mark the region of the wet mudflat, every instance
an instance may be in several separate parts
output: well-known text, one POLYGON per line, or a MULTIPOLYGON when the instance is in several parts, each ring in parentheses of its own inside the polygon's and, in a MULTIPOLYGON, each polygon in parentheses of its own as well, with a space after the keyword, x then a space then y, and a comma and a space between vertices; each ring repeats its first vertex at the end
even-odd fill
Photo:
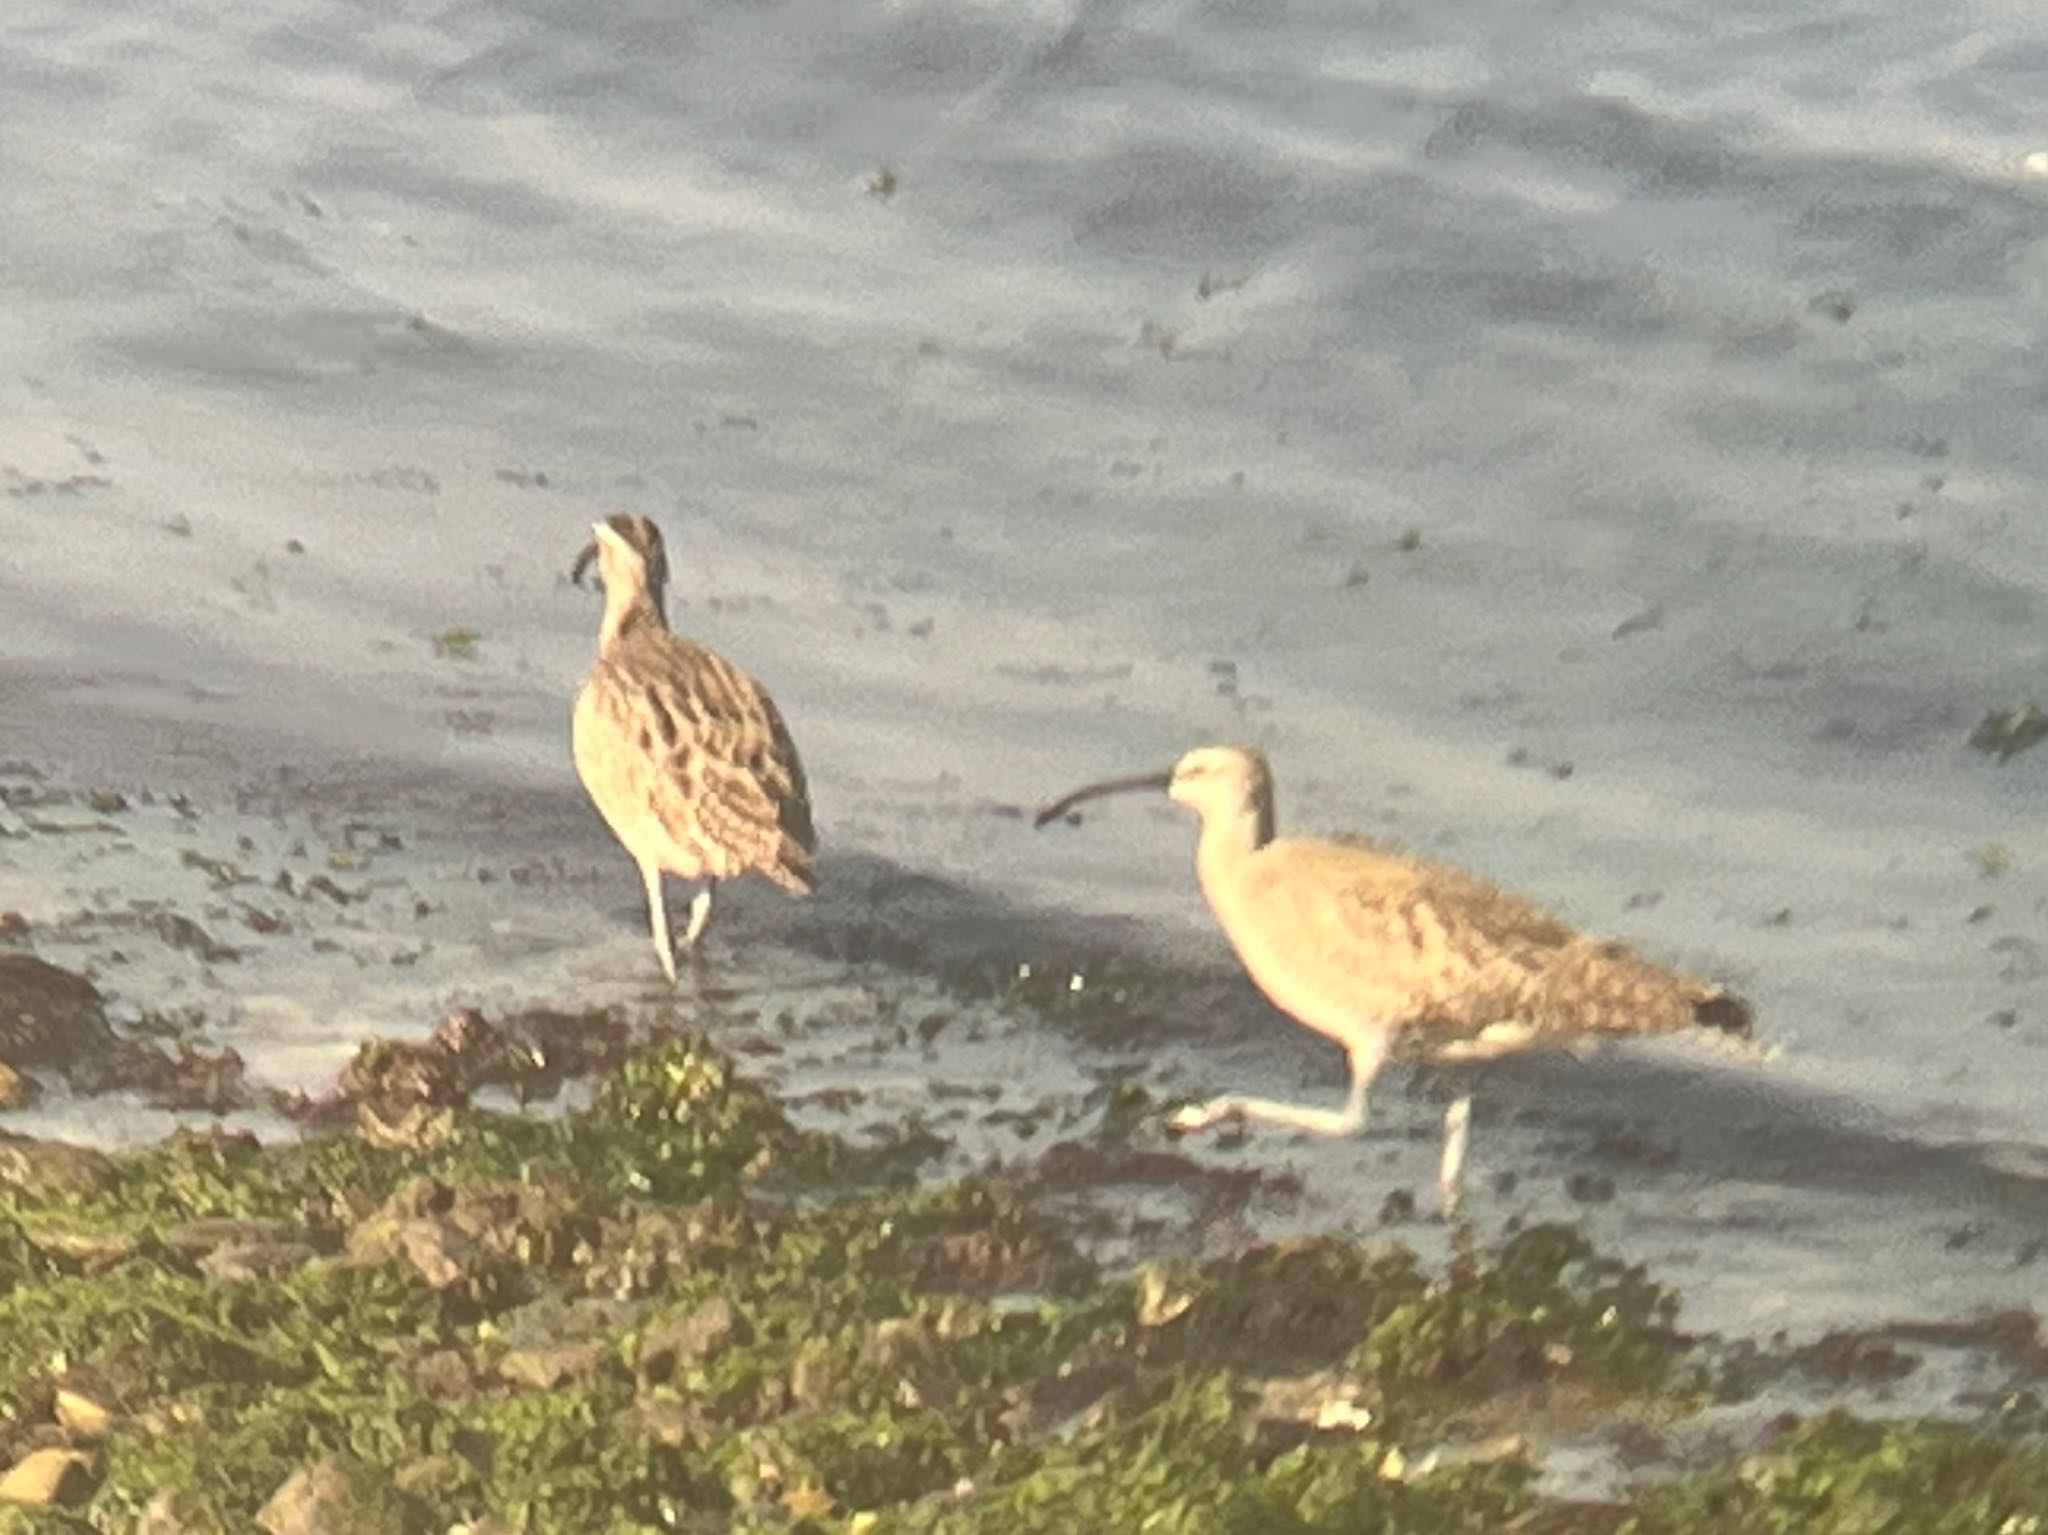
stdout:
MULTIPOLYGON (((1472 1224, 1448 1229, 1429 1209, 1430 1106, 1447 1088, 1418 1072, 1405 1137, 1352 1143, 1361 1176, 1378 1180, 1369 1216, 1340 1220, 1283 1155, 1169 1139, 1159 1127, 1172 1087, 1133 1050, 1181 1009, 1219 1005, 1233 981, 1164 965, 1132 935, 1047 924, 1024 935, 1037 964, 926 924, 793 927, 794 944, 743 920, 729 956, 669 995, 641 979, 541 980, 555 953, 497 968, 498 1002, 437 1003, 407 991, 422 966, 443 979, 472 895, 541 880, 476 863, 456 882, 398 828, 304 803, 210 807, 171 794, 72 789, 16 763, 5 783, 11 868, 45 857, 123 873, 3 926, 0 1052, 17 1087, 0 1158, 0 1488, 0 1528, 96 1530, 931 1530, 1577 1531, 2019 1529, 2048 1496, 2039 1391, 2048 1363, 2037 1314, 2020 1304, 1767 1337, 1696 1328, 1685 1291, 1600 1232, 1618 1186, 1686 1177, 1682 1154, 1647 1127, 1613 1127, 1558 1167, 1500 1126, 1472 1224), (328 964, 378 979, 360 994, 394 1026, 317 1051, 235 1050, 245 1001, 328 964), (1521 1183, 1555 1182, 1579 1218, 1551 1219, 1521 1183), (1048 1039, 1065 1041, 1073 1070, 1018 1069, 1048 1039)), ((622 918, 598 947, 651 968, 638 924, 622 918)))

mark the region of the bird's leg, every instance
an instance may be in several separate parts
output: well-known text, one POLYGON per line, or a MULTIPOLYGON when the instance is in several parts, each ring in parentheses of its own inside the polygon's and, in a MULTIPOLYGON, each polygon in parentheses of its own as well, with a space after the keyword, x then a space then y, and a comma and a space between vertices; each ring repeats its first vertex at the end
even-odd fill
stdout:
POLYGON ((688 924, 683 942, 686 949, 694 950, 708 922, 712 907, 714 882, 707 879, 693 897, 688 924))
POLYGON ((1170 1128, 1183 1132, 1203 1130, 1227 1118, 1269 1123, 1331 1137, 1349 1136, 1362 1130, 1367 1120, 1367 1092, 1386 1055, 1390 1041, 1382 1031, 1371 1031, 1350 1047, 1351 1087, 1342 1110, 1326 1110, 1241 1095, 1226 1095, 1178 1110, 1169 1121, 1170 1128))
POLYGON ((677 974, 671 935, 666 915, 662 885, 662 873, 659 867, 651 864, 641 866, 647 895, 652 939, 664 971, 671 985, 677 982, 677 974))
POLYGON ((1524 1023, 1495 1023, 1484 1028, 1475 1037, 1449 1042, 1434 1052, 1435 1058, 1444 1061, 1482 1061, 1495 1059, 1527 1048, 1539 1039, 1538 1031, 1524 1023))
POLYGON ((1451 1104, 1445 1115, 1445 1136, 1440 1167, 1439 1186, 1446 1217, 1456 1217, 1462 1196, 1462 1175, 1469 1143, 1472 1100, 1467 1094, 1451 1104))

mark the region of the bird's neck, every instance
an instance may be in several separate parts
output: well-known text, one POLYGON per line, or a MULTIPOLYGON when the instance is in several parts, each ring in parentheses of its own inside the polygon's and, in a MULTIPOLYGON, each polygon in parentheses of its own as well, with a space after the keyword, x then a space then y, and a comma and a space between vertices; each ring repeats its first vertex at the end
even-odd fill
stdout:
POLYGON ((599 640, 600 654, 609 651, 629 634, 644 629, 665 631, 668 627, 660 599, 645 587, 621 589, 615 597, 609 592, 599 640))
POLYGON ((1214 813, 1204 819, 1197 851, 1198 876, 1212 907, 1219 910, 1218 901, 1227 901, 1229 892, 1235 888, 1231 875, 1273 838, 1273 822, 1270 809, 1256 804, 1248 804, 1234 811, 1214 813))

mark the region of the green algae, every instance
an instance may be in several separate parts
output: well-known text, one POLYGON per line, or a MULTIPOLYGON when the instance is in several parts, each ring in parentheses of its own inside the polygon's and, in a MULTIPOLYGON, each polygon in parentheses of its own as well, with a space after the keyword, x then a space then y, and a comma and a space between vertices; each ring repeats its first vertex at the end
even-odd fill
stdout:
POLYGON ((465 625, 455 625, 430 637, 431 648, 437 657, 456 660, 471 660, 476 658, 483 636, 480 631, 465 625))
POLYGON ((978 1180, 918 1186, 899 1145, 880 1157, 804 1131, 699 1041, 668 1040, 605 1077, 588 1108, 551 1120, 454 1108, 417 1138, 345 1133, 266 1150, 244 1136, 190 1135, 111 1159, 19 1151, 0 1186, 0 1465, 65 1436, 53 1407, 60 1386, 108 1409, 91 1499, 71 1511, 0 1511, 6 1529, 126 1531, 166 1496, 191 1530, 244 1528, 282 1485, 323 1466, 339 1528, 444 1530, 467 1521, 527 1532, 910 1531, 914 1535, 1106 1531, 1457 1534, 1490 1530, 1987 1531, 2048 1505, 2048 1452, 2024 1414, 1982 1427, 1817 1420, 1750 1459, 1585 1514, 1542 1495, 1528 1454, 1436 1458, 1497 1418, 1623 1408, 1677 1416, 1696 1405, 1673 1295, 1564 1227, 1538 1227, 1436 1273, 1405 1251, 1320 1236, 1221 1258, 1105 1274, 1027 1190, 978 1180))
POLYGON ((1734 1535, 2038 1535, 2048 1528, 2048 1448, 2035 1433, 1996 1420, 1980 1425, 1939 1422, 1877 1423, 1835 1411, 1796 1428, 1771 1449, 1725 1474, 1661 1490, 1648 1499, 1644 1531, 1709 1529, 1734 1535))
POLYGON ((1678 1300, 1637 1269, 1598 1254, 1581 1234, 1567 1227, 1546 1224, 1515 1235, 1489 1265, 1462 1260, 1444 1282, 1408 1299, 1370 1331, 1357 1361, 1391 1396, 1482 1385, 1491 1393, 1529 1384, 1564 1382, 1616 1396, 1647 1395, 1665 1389, 1682 1344, 1676 1331, 1678 1300))
POLYGON ((1155 1401, 1106 1414, 1081 1432, 1036 1454, 1027 1470, 940 1507, 919 1509, 902 1527, 932 1535, 1001 1530, 1006 1535, 1048 1535, 1080 1529, 1157 1531, 1164 1535, 1194 1535, 1198 1532, 1288 1535, 1368 1529, 1449 1535, 1502 1529, 1529 1504, 1526 1469, 1517 1463, 1411 1482, 1383 1474, 1388 1446, 1376 1439, 1341 1438, 1275 1453, 1254 1433, 1243 1395, 1231 1375, 1216 1373, 1175 1375, 1155 1401))

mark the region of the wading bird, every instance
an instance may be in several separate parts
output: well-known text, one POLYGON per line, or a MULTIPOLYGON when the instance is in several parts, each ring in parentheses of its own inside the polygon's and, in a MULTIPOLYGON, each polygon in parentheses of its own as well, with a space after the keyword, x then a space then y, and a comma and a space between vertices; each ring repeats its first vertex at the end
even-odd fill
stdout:
POLYGON ((668 568, 661 532, 645 517, 619 515, 593 525, 594 537, 570 570, 573 584, 595 563, 606 599, 596 662, 576 701, 572 730, 573 756, 580 778, 605 822, 639 868, 645 885, 653 942, 671 983, 678 973, 662 893, 663 873, 699 882, 683 942, 694 950, 709 918, 715 882, 756 871, 798 896, 814 888, 815 839, 805 778, 796 748, 773 701, 757 683, 720 656, 671 632, 664 607, 668 568))
MULTIPOLYGON (((1701 1024, 1746 1037, 1751 1026, 1748 1007, 1712 985, 1654 966, 1616 942, 1587 937, 1532 905, 1454 868, 1353 842, 1275 837, 1274 784, 1265 758, 1248 748, 1208 747, 1188 752, 1171 771, 1091 785, 1066 796, 1037 815, 1040 828, 1087 799, 1114 793, 1163 790, 1202 822, 1195 865, 1206 900, 1251 978, 1276 1006, 1347 1050, 1352 1084, 1344 1108, 1334 1111, 1233 1094, 1184 1108, 1170 1122, 1179 1131, 1201 1130, 1229 1117, 1268 1122, 1324 1135, 1351 1135, 1366 1124, 1367 1092, 1399 1033, 1423 1031, 1446 1057, 1481 1058, 1536 1043, 1604 1035, 1652 1035, 1701 1024)), ((1447 1206, 1457 1204, 1469 1121, 1469 1099, 1459 1099, 1448 1112, 1440 1180, 1447 1206)))

